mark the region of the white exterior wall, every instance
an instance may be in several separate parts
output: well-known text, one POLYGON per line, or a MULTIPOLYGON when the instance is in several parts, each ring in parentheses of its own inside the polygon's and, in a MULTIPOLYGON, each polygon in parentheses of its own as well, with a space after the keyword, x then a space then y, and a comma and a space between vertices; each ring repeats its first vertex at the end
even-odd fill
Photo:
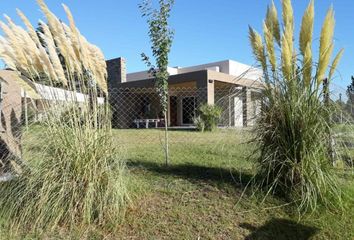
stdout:
MULTIPOLYGON (((54 101, 73 102, 84 102, 88 100, 88 96, 81 93, 77 92, 70 91, 59 88, 56 88, 40 84, 34 83, 35 87, 36 87, 36 91, 39 95, 41 99, 46 100, 54 101)), ((104 104, 105 99, 101 97, 98 97, 97 100, 98 104, 104 104)), ((21 89, 21 97, 25 97, 25 93, 24 89, 21 89)))
MULTIPOLYGON (((147 72, 149 71, 142 71, 138 72, 132 73, 127 74, 127 82, 134 81, 149 79, 150 79, 154 78, 147 72)), ((175 68, 168 67, 168 71, 170 75, 174 75, 178 74, 178 70, 179 69, 175 68)))
POLYGON ((260 80, 261 76, 262 76, 262 72, 261 70, 248 65, 237 62, 232 60, 228 60, 229 64, 229 72, 226 74, 229 74, 235 76, 249 79, 254 80, 260 80))
MULTIPOLYGON (((188 67, 177 67, 173 68, 168 66, 168 72, 172 75, 180 74, 197 71, 204 70, 208 70, 220 72, 238 77, 246 78, 253 80, 258 80, 262 77, 262 72, 261 70, 248 65, 244 64, 231 60, 222 61, 205 64, 188 67)), ((152 78, 147 71, 138 72, 127 74, 127 82, 148 79, 152 78)))
POLYGON ((186 73, 195 71, 206 70, 217 70, 220 72, 226 73, 229 74, 229 62, 227 61, 219 61, 221 62, 217 62, 205 64, 188 67, 180 68, 178 68, 178 73, 186 73))

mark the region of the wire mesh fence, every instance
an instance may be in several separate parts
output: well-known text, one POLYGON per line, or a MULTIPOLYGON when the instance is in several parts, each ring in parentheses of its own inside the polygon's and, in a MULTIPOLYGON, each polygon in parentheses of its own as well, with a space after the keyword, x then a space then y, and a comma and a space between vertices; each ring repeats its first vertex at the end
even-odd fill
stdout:
MULTIPOLYGON (((112 124, 113 128, 125 132, 132 131, 140 137, 142 143, 150 140, 161 141, 165 124, 166 124, 171 132, 169 142, 172 143, 190 142, 199 141, 197 134, 192 133, 201 130, 198 124, 206 119, 201 119, 201 107, 212 103, 218 111, 215 122, 222 133, 228 130, 236 131, 246 126, 252 126, 255 122, 256 118, 261 106, 261 100, 260 93, 257 89, 252 91, 241 87, 227 87, 214 89, 212 92, 206 88, 194 88, 178 87, 170 88, 168 94, 167 123, 165 122, 158 94, 154 88, 117 88, 110 91, 109 101, 111 106, 112 116, 112 124), (184 135, 185 138, 174 137, 184 135)), ((215 133, 215 137, 209 137, 207 140, 211 142, 219 140, 215 133)), ((121 141, 126 142, 130 140, 122 137, 121 141)))
MULTIPOLYGON (((260 93, 256 88, 252 91, 241 87, 226 86, 222 88, 216 88, 211 91, 207 88, 185 87, 170 87, 168 94, 167 123, 165 123, 159 97, 154 88, 117 88, 110 91, 109 99, 112 113, 112 125, 114 129, 116 141, 125 149, 126 155, 130 160, 141 162, 145 158, 154 158, 162 163, 164 158, 164 134, 165 124, 167 124, 169 133, 168 141, 170 161, 174 163, 191 160, 197 154, 199 159, 210 157, 212 162, 226 166, 232 161, 239 158, 241 153, 233 150, 233 145, 249 139, 247 133, 242 130, 244 127, 253 125, 261 105, 260 93), (214 120, 218 130, 211 132, 201 132, 200 121, 206 121, 211 119, 201 119, 201 107, 212 104, 218 115, 214 120)), ((209 118, 214 116, 205 116, 209 118)))
MULTIPOLYGON (((218 120, 218 126, 223 127, 241 127, 253 124, 256 115, 259 110, 261 97, 259 91, 246 90, 240 87, 223 88, 216 89, 212 92, 206 88, 173 88, 169 90, 168 113, 168 126, 172 128, 175 127, 191 127, 195 124, 195 119, 198 115, 198 111, 202 105, 208 104, 212 104, 221 109, 221 114, 218 120)), ((111 90, 109 100, 112 107, 112 111, 113 115, 112 120, 113 127, 119 129, 146 128, 155 128, 164 127, 166 123, 164 123, 162 111, 158 96, 155 88, 119 88, 111 90)))
MULTIPOLYGON (((225 164, 239 158, 241 153, 244 157, 251 152, 242 153, 233 151, 233 145, 245 142, 251 138, 251 134, 246 129, 255 125, 262 108, 262 94, 260 90, 234 86, 225 86, 211 90, 207 88, 185 87, 171 87, 168 94, 167 123, 165 122, 156 89, 152 88, 122 88, 110 89, 108 103, 110 107, 113 132, 112 137, 117 147, 121 149, 125 159, 138 160, 150 156, 157 159, 163 159, 163 140, 165 125, 168 125, 171 161, 187 160, 191 154, 197 154, 200 158, 212 156, 212 161, 225 164), (217 116, 214 120, 217 127, 215 131, 202 133, 200 128, 201 106, 212 105, 219 110, 217 116)), ((16 164, 21 164, 21 160, 26 161, 38 155, 45 146, 45 142, 41 142, 41 137, 48 108, 44 107, 52 104, 60 107, 55 107, 59 119, 66 119, 61 117, 69 105, 78 107, 80 103, 60 101, 53 101, 48 103, 48 100, 30 98, 23 94, 10 96, 11 92, 4 92, 2 96, 0 105, 1 111, 0 131, 1 137, 0 146, 1 174, 5 173, 16 164)), ((354 152, 353 115, 351 100, 339 97, 346 92, 337 90, 332 92, 332 101, 339 109, 333 117, 338 134, 336 136, 338 144, 344 144, 350 151, 354 152)), ((353 161, 348 156, 348 162, 353 161)))

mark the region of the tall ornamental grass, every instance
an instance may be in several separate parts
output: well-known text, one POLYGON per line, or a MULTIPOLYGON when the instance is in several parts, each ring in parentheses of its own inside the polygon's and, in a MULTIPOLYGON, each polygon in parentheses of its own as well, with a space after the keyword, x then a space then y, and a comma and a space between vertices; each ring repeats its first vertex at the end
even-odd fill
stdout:
POLYGON ((329 97, 329 84, 332 78, 343 51, 341 50, 331 63, 331 59, 334 46, 333 39, 335 22, 333 8, 329 9, 323 24, 320 38, 318 64, 314 63, 313 39, 314 17, 314 1, 310 1, 302 19, 298 47, 296 51, 294 40, 294 18, 292 5, 290 0, 282 0, 282 25, 278 19, 278 14, 274 3, 268 7, 266 17, 263 24, 263 37, 250 27, 249 35, 254 55, 263 70, 265 83, 264 100, 262 109, 256 130, 257 138, 261 152, 258 163, 258 178, 268 194, 279 194, 288 198, 290 202, 295 202, 301 212, 315 210, 319 203, 329 207, 341 202, 341 196, 332 167, 333 155, 334 150, 331 118, 333 111, 329 97))
MULTIPOLYGON (((111 140, 110 114, 108 106, 106 63, 101 50, 87 41, 80 33, 76 26, 69 8, 63 5, 69 20, 69 26, 59 20, 48 8, 43 0, 37 0, 38 4, 46 17, 47 23, 41 21, 38 32, 22 12, 17 10, 27 30, 17 25, 6 15, 7 23, 0 22, 0 26, 5 34, 0 39, 0 56, 7 66, 34 83, 39 83, 67 90, 64 101, 54 88, 50 88, 42 98, 45 113, 43 125, 40 129, 45 132, 41 140, 44 144, 37 155, 41 157, 35 161, 26 162, 15 180, 0 185, 0 219, 13 230, 30 231, 43 231, 92 225, 114 225, 120 218, 127 200, 127 192, 124 165, 111 140), (84 95, 84 101, 78 99, 78 92, 84 95)), ((23 81, 22 85, 28 93, 35 92, 43 96, 43 92, 33 89, 32 85, 23 81)))

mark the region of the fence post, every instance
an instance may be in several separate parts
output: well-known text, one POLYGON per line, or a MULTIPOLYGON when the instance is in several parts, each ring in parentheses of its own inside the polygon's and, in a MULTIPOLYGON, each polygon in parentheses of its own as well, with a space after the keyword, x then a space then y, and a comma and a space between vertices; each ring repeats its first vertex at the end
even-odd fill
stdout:
POLYGON ((24 92, 24 108, 25 114, 24 112, 25 116, 25 122, 26 130, 28 130, 28 109, 27 98, 27 94, 25 90, 24 92))
MULTIPOLYGON (((331 131, 329 128, 328 135, 328 155, 332 164, 336 163, 335 162, 335 152, 334 150, 335 140, 331 133, 331 131)), ((327 111, 329 110, 330 106, 329 84, 328 78, 325 78, 323 81, 323 90, 324 104, 326 108, 327 111)), ((327 118, 326 120, 328 125, 331 125, 331 117, 329 113, 330 112, 327 112, 327 118)))

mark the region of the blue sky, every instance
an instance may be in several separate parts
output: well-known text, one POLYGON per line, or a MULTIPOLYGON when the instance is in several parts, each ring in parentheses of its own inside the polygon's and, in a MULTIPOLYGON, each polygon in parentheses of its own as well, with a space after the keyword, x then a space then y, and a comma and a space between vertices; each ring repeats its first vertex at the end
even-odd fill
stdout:
MULTIPOLYGON (((248 25, 252 26, 260 32, 267 5, 271 1, 265 0, 175 0, 175 5, 172 12, 171 25, 175 31, 175 37, 170 57, 170 66, 186 66, 222 60, 231 59, 251 65, 255 64, 248 41, 248 25)), ((147 26, 137 7, 139 0, 46 0, 49 6, 55 14, 66 21, 64 12, 61 7, 61 3, 67 4, 73 12, 77 25, 82 33, 88 40, 97 45, 103 50, 107 59, 121 56, 126 57, 128 72, 144 70, 145 66, 141 60, 140 55, 143 52, 150 54, 150 45, 147 33, 147 26)), ((334 83, 344 88, 350 81, 350 76, 354 74, 353 62, 354 56, 354 0, 316 0, 315 4, 316 10, 314 38, 318 40, 322 23, 329 5, 333 4, 336 14, 336 27, 335 38, 336 52, 341 48, 345 48, 345 53, 339 66, 337 75, 334 83)), ((0 6, 0 13, 6 13, 19 23, 15 9, 20 8, 29 18, 34 23, 44 18, 34 0, 2 0, 0 6)), ((293 0, 297 29, 299 28, 302 14, 308 3, 308 0, 293 0)), ((274 0, 276 4, 280 11, 280 0, 274 0)), ((313 45, 317 52, 317 44, 313 45)))

